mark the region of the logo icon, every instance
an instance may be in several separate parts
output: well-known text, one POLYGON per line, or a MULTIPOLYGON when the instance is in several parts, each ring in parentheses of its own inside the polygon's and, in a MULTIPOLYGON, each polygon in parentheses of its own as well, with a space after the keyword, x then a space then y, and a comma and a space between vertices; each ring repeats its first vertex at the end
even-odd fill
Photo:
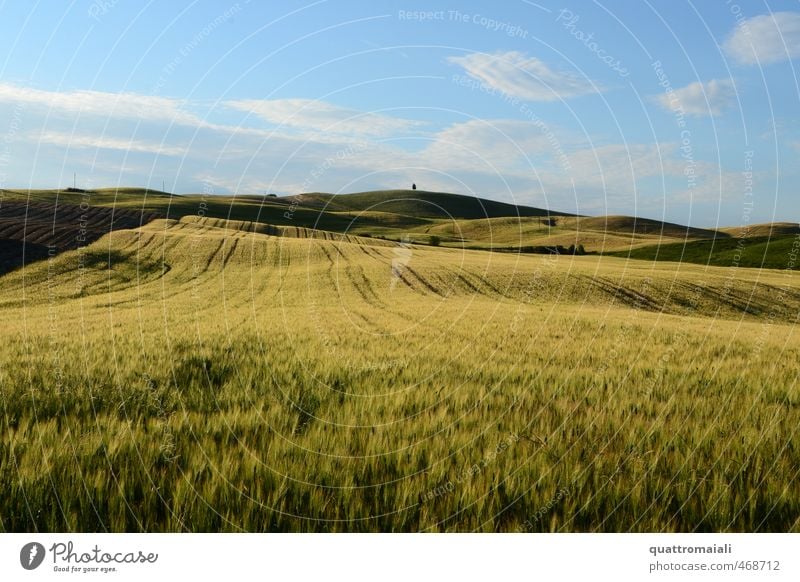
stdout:
POLYGON ((40 566, 45 557, 45 549, 43 545, 37 542, 30 542, 23 546, 20 552, 20 562, 23 568, 27 570, 33 570, 40 566))

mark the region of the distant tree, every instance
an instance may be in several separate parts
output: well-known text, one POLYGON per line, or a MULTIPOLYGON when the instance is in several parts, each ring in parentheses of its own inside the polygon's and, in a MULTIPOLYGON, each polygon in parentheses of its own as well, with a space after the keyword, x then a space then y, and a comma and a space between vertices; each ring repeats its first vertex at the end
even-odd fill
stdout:
POLYGON ((273 193, 270 193, 266 196, 271 197, 277 197, 277 194, 273 193))
POLYGON ((574 244, 572 246, 571 244, 567 252, 572 255, 576 254, 576 248, 574 244))
POLYGON ((587 254, 585 248, 583 244, 578 244, 576 250, 576 254, 579 255, 585 255, 587 254))
POLYGON ((416 190, 417 188, 415 183, 412 183, 412 190, 416 190))
POLYGON ((432 246, 436 246, 436 247, 440 246, 441 242, 441 240, 439 236, 433 235, 429 237, 429 244, 432 246))

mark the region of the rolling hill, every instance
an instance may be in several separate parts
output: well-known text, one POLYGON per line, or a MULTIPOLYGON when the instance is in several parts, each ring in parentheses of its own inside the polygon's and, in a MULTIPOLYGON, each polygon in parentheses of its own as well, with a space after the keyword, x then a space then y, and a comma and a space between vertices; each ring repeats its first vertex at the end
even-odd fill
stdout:
POLYGON ((727 238, 664 243, 608 253, 610 255, 648 261, 661 261, 684 262, 707 265, 741 268, 787 269, 792 270, 800 269, 800 261, 797 256, 800 252, 800 235, 784 235, 782 236, 756 236, 744 238, 727 238))
POLYGON ((285 197, 278 199, 308 207, 333 212, 365 212, 374 211, 434 219, 480 219, 502 217, 528 217, 573 216, 565 213, 525 206, 519 206, 477 197, 448 193, 417 190, 385 190, 346 194, 309 193, 285 197))
POLYGON ((800 224, 789 222, 774 222, 769 223, 750 225, 742 227, 730 227, 720 228, 719 231, 728 234, 733 237, 739 238, 748 237, 777 237, 795 235, 800 234, 800 224))
MULTIPOLYGON (((43 259, 47 256, 90 244, 111 231, 135 228, 159 216, 154 213, 137 211, 132 209, 98 206, 83 206, 73 203, 64 203, 52 196, 32 196, 30 201, 4 199, 0 204, 0 275, 25 263, 43 259)), ((77 201, 74 197, 64 196, 69 200, 77 201)))
POLYGON ((0 190, 0 262, 5 270, 20 265, 23 252, 28 262, 45 256, 47 244, 56 243, 56 252, 76 246, 64 244, 75 237, 79 203, 90 206, 87 240, 93 240, 109 230, 130 228, 157 218, 180 220, 192 217, 239 221, 279 228, 303 229, 424 244, 436 243, 446 247, 511 252, 565 252, 581 246, 588 253, 608 253, 642 260, 679 261, 728 266, 742 237, 749 237, 747 256, 738 266, 775 268, 786 263, 785 255, 793 243, 789 239, 800 230, 796 223, 781 223, 713 229, 703 229, 638 217, 624 216, 589 217, 461 195, 417 190, 390 190, 346 194, 308 193, 282 197, 246 195, 176 195, 145 189, 121 188, 90 190, 0 190), (24 236, 20 222, 29 221, 24 236))
POLYGON ((690 239, 711 238, 727 236, 715 230, 694 228, 678 224, 631 216, 608 216, 574 218, 575 229, 579 231, 587 231, 606 232, 618 234, 625 234, 664 238, 690 239))
POLYGON ((4 275, 0 301, 4 325, 0 329, 0 531, 290 532, 461 531, 800 531, 800 502, 790 487, 800 465, 797 428, 800 423, 796 329, 800 284, 780 271, 743 270, 731 278, 729 269, 611 257, 504 254, 390 242, 311 229, 196 216, 156 219, 136 228, 112 230, 93 243, 4 275), (549 503, 546 519, 533 518, 549 503))

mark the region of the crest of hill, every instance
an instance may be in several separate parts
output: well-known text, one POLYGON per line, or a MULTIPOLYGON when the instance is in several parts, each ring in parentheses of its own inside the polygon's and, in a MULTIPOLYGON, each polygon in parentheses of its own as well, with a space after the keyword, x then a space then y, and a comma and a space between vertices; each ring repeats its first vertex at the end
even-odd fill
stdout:
POLYGON ((567 213, 526 206, 521 206, 470 196, 449 193, 418 190, 384 190, 347 194, 309 193, 279 198, 309 208, 323 209, 330 212, 375 211, 409 215, 427 218, 477 219, 515 216, 528 217, 551 216, 574 216, 567 213))
POLYGON ((132 209, 95 206, 80 207, 81 205, 38 201, 25 202, 12 200, 3 202, 0 206, 0 240, 13 240, 52 247, 58 252, 91 243, 110 231, 136 228, 158 217, 157 214, 132 209))
POLYGON ((140 204, 146 199, 167 202, 172 198, 181 196, 157 190, 134 187, 119 187, 115 188, 83 189, 79 188, 49 189, 0 189, 0 200, 4 201, 32 202, 68 204, 78 205, 85 203, 94 206, 107 206, 131 204, 140 204))
POLYGON ((709 239, 718 238, 728 238, 730 234, 715 230, 696 228, 678 224, 643 218, 628 216, 618 216, 610 215, 597 217, 583 217, 575 219, 577 229, 581 231, 596 231, 677 238, 709 239))
POLYGON ((774 222, 738 227, 728 227, 719 229, 720 231, 737 238, 754 237, 770 237, 792 235, 800 234, 800 224, 791 222, 774 222))

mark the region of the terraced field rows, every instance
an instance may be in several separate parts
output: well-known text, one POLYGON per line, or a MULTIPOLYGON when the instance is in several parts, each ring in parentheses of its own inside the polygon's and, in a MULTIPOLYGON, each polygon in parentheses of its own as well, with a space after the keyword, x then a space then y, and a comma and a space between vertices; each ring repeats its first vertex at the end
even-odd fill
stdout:
POLYGON ((292 531, 612 531, 707 530, 800 531, 798 432, 800 417, 796 324, 800 306, 799 282, 793 273, 636 262, 610 257, 522 256, 397 244, 356 237, 333 239, 302 231, 257 232, 257 226, 200 219, 157 220, 137 229, 110 233, 86 249, 64 253, 5 276, 0 302, 5 322, 0 350, 0 489, 1 530, 292 531))
POLYGON ((55 246, 60 250, 71 249, 91 243, 110 231, 135 228, 157 217, 155 214, 138 212, 134 210, 88 206, 82 209, 79 205, 36 202, 3 201, 0 205, 0 239, 10 239, 55 246))

